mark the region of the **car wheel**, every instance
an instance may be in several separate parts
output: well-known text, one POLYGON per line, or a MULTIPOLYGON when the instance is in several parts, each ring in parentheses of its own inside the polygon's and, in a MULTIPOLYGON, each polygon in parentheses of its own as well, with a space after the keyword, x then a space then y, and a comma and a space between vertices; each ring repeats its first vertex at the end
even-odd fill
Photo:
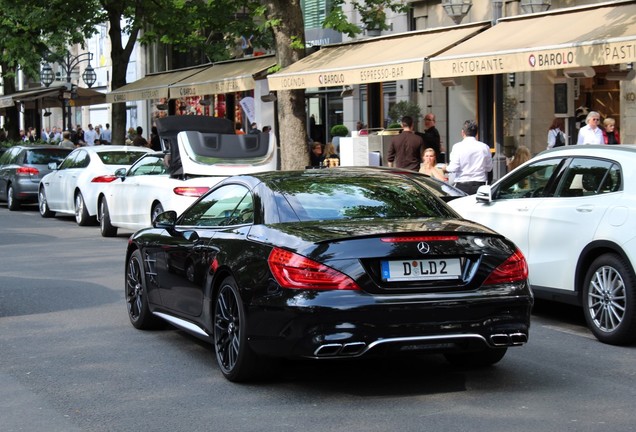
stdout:
POLYGON ((155 203, 157 204, 153 205, 151 212, 151 223, 153 222, 157 215, 158 215, 164 212, 164 209, 161 203, 155 203))
POLYGON ((465 367, 486 367, 497 363, 504 357, 507 351, 507 347, 502 347, 498 348, 487 348, 481 351, 461 353, 449 353, 445 354, 446 360, 453 365, 465 367))
POLYGON ((604 254, 595 259, 586 274, 583 290, 583 305, 585 318, 590 329, 597 339, 605 343, 617 345, 628 344, 636 340, 636 300, 635 295, 636 277, 632 268, 626 260, 614 254, 604 254))
POLYGON ((214 331, 213 338, 217 362, 224 376, 230 381, 237 382, 248 380, 256 374, 257 356, 247 344, 247 331, 245 310, 234 278, 228 277, 223 281, 215 299, 214 314, 214 331))
POLYGON ((46 194, 44 188, 40 188, 38 195, 38 203, 39 211, 42 217, 47 218, 49 218, 55 216, 55 212, 51 211, 48 205, 46 194))
POLYGON ((148 303, 142 256, 140 251, 136 250, 131 255, 126 266, 125 287, 125 296, 129 318, 132 325, 138 329, 149 329, 156 328, 161 321, 151 313, 148 303))
POLYGON ((82 226, 86 226, 91 224, 95 219, 89 215, 81 192, 78 192, 75 197, 75 218, 78 225, 82 226))
POLYGON ((99 213, 100 229, 102 237, 113 237, 117 235, 118 228, 113 226, 111 223, 108 206, 105 198, 102 198, 99 203, 99 213))
POLYGON ((20 202, 16 199, 15 195, 15 191, 12 185, 9 185, 7 192, 7 205, 9 210, 12 211, 18 210, 20 207, 20 202))

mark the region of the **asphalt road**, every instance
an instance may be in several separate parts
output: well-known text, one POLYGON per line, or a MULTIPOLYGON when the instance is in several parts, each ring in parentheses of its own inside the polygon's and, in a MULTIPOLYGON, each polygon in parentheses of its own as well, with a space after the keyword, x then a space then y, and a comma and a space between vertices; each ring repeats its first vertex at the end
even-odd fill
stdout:
POLYGON ((78 227, 72 218, 42 219, 34 206, 10 213, 4 204, 0 205, 0 432, 33 431, 62 432, 87 431, 432 431, 636 431, 636 347, 617 347, 600 344, 587 331, 579 309, 542 304, 536 307, 528 345, 512 349, 496 367, 478 370, 452 369, 441 356, 332 363, 284 362, 279 374, 264 382, 239 385, 225 381, 215 364, 211 347, 177 330, 138 331, 129 324, 123 298, 124 251, 128 235, 104 239, 95 227, 78 227))

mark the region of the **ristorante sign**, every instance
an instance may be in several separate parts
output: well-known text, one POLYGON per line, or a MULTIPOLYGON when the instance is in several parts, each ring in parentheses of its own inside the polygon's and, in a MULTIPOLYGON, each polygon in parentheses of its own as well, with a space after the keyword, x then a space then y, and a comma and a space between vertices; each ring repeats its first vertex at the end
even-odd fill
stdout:
POLYGON ((613 64, 627 63, 636 61, 636 41, 622 41, 620 42, 599 42, 566 46, 548 49, 522 49, 506 53, 465 55, 456 57, 446 56, 441 56, 431 59, 430 64, 431 76, 435 78, 497 74, 504 73, 561 69, 576 67, 597 66, 613 64))

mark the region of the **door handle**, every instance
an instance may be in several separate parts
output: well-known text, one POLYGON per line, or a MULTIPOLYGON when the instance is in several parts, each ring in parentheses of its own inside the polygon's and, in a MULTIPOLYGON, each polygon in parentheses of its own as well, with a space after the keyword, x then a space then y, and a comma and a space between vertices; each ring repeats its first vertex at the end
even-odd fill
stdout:
POLYGON ((594 206, 592 205, 582 205, 578 207, 576 207, 576 211, 578 212, 585 213, 591 212, 594 210, 594 206))

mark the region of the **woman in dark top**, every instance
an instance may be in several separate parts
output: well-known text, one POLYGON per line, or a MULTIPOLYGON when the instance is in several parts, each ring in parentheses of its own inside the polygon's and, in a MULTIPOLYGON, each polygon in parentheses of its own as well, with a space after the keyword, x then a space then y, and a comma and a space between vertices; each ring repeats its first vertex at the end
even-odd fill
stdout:
POLYGON ((607 117, 603 122, 603 131, 602 129, 605 144, 609 144, 611 145, 616 144, 620 144, 620 137, 615 125, 615 119, 607 117))

